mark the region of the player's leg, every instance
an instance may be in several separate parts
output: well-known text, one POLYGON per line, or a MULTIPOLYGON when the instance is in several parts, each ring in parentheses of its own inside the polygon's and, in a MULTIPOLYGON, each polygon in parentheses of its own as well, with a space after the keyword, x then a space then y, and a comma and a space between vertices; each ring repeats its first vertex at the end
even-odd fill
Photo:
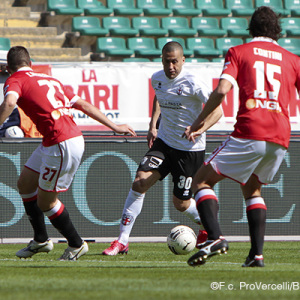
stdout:
POLYGON ((228 250, 228 242, 223 238, 218 219, 218 212, 219 210, 218 199, 213 190, 215 184, 225 178, 214 171, 211 164, 202 165, 193 180, 193 185, 192 189, 195 191, 195 199, 202 224, 207 232, 207 241, 200 245, 199 246, 200 251, 195 254, 187 261, 190 266, 195 266, 204 264, 207 258, 213 255, 224 253, 228 250))
POLYGON ((130 234, 137 216, 139 215, 142 209, 144 199, 146 191, 158 181, 156 180, 161 180, 168 174, 169 170, 168 160, 166 158, 168 148, 161 139, 156 139, 153 145, 142 159, 137 170, 136 176, 128 195, 124 205, 120 227, 120 233, 118 239, 112 242, 110 247, 106 249, 101 253, 104 255, 113 255, 128 253, 129 244, 128 243, 130 234))
POLYGON ((193 177, 202 164, 205 156, 205 151, 183 151, 172 149, 170 156, 171 161, 170 166, 171 172, 173 179, 174 184, 173 193, 173 202, 174 206, 177 210, 181 212, 195 223, 199 225, 200 227, 197 239, 197 245, 202 243, 206 241, 207 237, 207 233, 202 225, 198 211, 196 205, 196 201, 192 197, 192 193, 191 186, 193 177))
POLYGON ((18 181, 18 187, 20 195, 22 199, 25 210, 32 227, 34 231, 34 240, 37 242, 42 243, 46 241, 48 237, 44 220, 44 214, 38 206, 37 201, 37 194, 38 182, 39 174, 25 167, 22 171, 18 181))
POLYGON ((79 235, 72 222, 68 212, 66 208, 62 202, 58 198, 58 192, 50 192, 39 189, 38 194, 38 204, 48 218, 52 224, 67 240, 69 246, 66 251, 61 258, 61 260, 77 260, 81 256, 87 252, 87 246, 86 244, 79 235))
POLYGON ((18 180, 18 189, 23 202, 26 214, 30 222, 34 232, 34 237, 25 248, 22 249, 17 252, 16 255, 21 258, 28 258, 39 252, 50 252, 53 248, 53 243, 48 237, 45 223, 45 219, 44 215, 42 211, 38 206, 37 201, 37 194, 39 174, 40 152, 40 147, 38 147, 27 161, 26 165, 23 169, 18 180))
POLYGON ((102 252, 103 255, 112 255, 123 254, 128 252, 129 244, 128 245, 129 237, 136 219, 141 212, 146 191, 152 186, 159 180, 161 176, 159 172, 155 170, 151 171, 138 171, 136 175, 135 179, 129 192, 124 205, 120 227, 120 231, 118 239, 112 242, 111 246, 102 252))
POLYGON ((249 179, 245 186, 241 186, 241 188, 245 199, 246 205, 246 210, 248 222, 250 238, 251 242, 251 248, 248 256, 245 263, 242 265, 245 267, 251 266, 254 267, 264 267, 263 256, 263 250, 265 230, 266 216, 266 212, 267 208, 265 204, 264 200, 261 196, 261 184, 255 175, 252 175, 249 179))
POLYGON ((261 187, 262 183, 266 184, 272 181, 280 166, 286 152, 286 148, 273 143, 263 142, 259 142, 262 144, 264 151, 263 157, 244 186, 241 186, 246 203, 246 209, 248 221, 249 231, 251 242, 251 248, 248 256, 243 266, 246 267, 264 267, 263 256, 263 251, 266 216, 266 212, 267 208, 261 194, 261 187))
POLYGON ((196 205, 196 201, 192 198, 191 198, 187 200, 182 200, 173 195, 173 203, 175 208, 189 218, 189 219, 200 226, 199 231, 197 237, 196 248, 200 244, 201 244, 207 240, 207 233, 202 224, 201 221, 196 205))
POLYGON ((60 260, 76 260, 88 251, 87 243, 82 240, 72 222, 68 211, 62 202, 58 198, 58 194, 67 190, 70 186, 80 163, 84 148, 84 141, 82 135, 62 142, 53 146, 43 148, 43 158, 39 180, 38 201, 39 206, 48 218, 52 224, 67 240, 69 246, 61 257, 60 260))

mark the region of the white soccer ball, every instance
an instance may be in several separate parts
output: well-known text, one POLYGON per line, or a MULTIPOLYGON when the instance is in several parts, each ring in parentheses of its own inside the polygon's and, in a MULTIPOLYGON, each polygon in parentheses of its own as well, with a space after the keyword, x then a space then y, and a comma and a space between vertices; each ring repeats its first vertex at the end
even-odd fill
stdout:
POLYGON ((19 126, 12 126, 8 128, 7 128, 5 132, 5 137, 8 138, 23 138, 24 136, 24 132, 22 130, 19 126))
POLYGON ((167 242, 168 246, 171 251, 172 252, 177 255, 185 255, 193 251, 196 245, 197 238, 195 233, 190 227, 182 225, 180 225, 173 228, 167 238, 167 242))

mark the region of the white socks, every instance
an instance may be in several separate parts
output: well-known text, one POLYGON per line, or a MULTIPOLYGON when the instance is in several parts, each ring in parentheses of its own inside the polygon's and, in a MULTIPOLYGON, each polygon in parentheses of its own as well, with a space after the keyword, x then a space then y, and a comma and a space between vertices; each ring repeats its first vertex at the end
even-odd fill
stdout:
POLYGON ((195 223, 201 225, 201 222, 200 217, 196 206, 196 202, 192 197, 190 200, 190 205, 185 211, 181 212, 185 215, 195 223))
POLYGON ((145 193, 142 194, 131 189, 130 190, 126 200, 123 211, 122 216, 120 227, 120 234, 118 240, 121 244, 125 245, 128 243, 129 237, 130 234, 136 218, 140 213, 142 209, 145 193))

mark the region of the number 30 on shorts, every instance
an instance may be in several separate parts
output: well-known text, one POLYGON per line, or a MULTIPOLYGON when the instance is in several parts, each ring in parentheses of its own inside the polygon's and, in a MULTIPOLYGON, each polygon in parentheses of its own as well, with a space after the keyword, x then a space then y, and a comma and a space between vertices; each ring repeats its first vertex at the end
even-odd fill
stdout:
POLYGON ((186 178, 185 176, 181 176, 179 177, 178 188, 183 189, 190 189, 191 187, 192 181, 192 177, 188 177, 186 178))

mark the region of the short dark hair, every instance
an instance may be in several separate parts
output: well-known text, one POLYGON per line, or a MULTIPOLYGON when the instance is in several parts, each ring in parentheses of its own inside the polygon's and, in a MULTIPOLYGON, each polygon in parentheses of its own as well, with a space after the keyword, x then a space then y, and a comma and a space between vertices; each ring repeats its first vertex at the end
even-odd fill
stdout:
POLYGON ((24 47, 20 46, 13 46, 9 51, 7 55, 7 60, 8 68, 13 71, 17 71, 20 67, 29 66, 31 62, 30 57, 28 50, 24 47))
POLYGON ((267 37, 271 38, 276 41, 280 38, 281 34, 280 15, 275 13, 270 7, 265 6, 261 6, 256 9, 251 18, 248 29, 253 37, 258 37, 260 36, 267 37))
POLYGON ((176 50, 182 51, 181 52, 183 56, 183 48, 181 44, 175 41, 171 41, 167 43, 163 46, 162 53, 167 52, 172 52, 176 50))

